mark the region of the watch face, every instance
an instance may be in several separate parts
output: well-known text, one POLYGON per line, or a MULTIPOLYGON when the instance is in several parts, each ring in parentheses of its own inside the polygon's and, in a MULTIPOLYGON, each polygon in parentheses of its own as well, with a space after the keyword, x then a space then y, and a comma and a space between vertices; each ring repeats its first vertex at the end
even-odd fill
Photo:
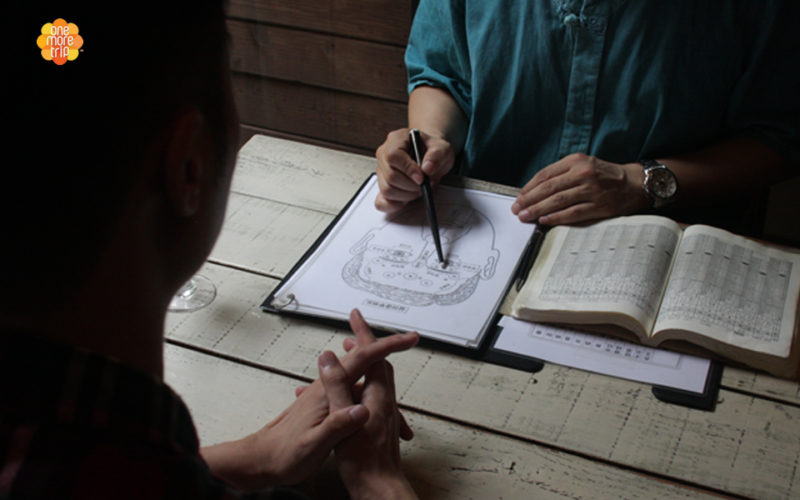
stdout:
POLYGON ((646 182, 646 186, 649 192, 654 196, 663 199, 668 199, 675 195, 677 188, 677 182, 675 176, 666 167, 648 169, 646 182))

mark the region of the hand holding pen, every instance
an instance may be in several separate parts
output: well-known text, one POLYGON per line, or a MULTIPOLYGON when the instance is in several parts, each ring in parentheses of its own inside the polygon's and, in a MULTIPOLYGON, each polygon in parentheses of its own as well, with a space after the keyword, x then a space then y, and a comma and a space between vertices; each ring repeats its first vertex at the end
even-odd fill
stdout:
POLYGON ((409 128, 402 128, 389 133, 385 142, 376 150, 378 180, 380 192, 375 201, 376 208, 386 213, 396 213, 412 201, 420 197, 424 174, 428 175, 432 186, 436 186, 439 180, 452 168, 455 158, 455 153, 449 142, 442 138, 426 134, 424 131, 420 131, 420 136, 427 152, 423 154, 421 163, 417 163, 411 143, 409 128))

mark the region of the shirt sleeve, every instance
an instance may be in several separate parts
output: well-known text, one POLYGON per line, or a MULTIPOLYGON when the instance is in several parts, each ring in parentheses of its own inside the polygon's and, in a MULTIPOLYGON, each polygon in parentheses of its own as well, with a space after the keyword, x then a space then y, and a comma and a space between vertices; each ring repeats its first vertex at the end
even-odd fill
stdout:
POLYGON ((768 9, 758 1, 756 12, 745 12, 741 19, 747 20, 743 27, 746 34, 740 42, 748 45, 744 52, 750 56, 744 61, 742 75, 733 89, 729 108, 728 125, 732 134, 749 137, 762 142, 796 165, 800 162, 800 37, 796 35, 797 23, 800 18, 800 2, 791 0, 777 4, 776 8, 768 9))
POLYGON ((421 0, 415 14, 405 55, 405 59, 408 75, 408 93, 418 86, 425 85, 443 88, 451 94, 468 117, 471 113, 471 90, 470 86, 471 70, 466 32, 464 2, 456 0, 421 0))

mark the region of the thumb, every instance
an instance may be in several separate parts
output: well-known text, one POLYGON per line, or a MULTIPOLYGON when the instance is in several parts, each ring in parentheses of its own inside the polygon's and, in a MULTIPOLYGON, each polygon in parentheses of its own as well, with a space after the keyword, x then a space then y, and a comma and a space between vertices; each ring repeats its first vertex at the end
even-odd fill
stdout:
POLYGON ((453 161, 448 148, 436 145, 427 150, 421 166, 424 173, 432 179, 438 179, 442 177, 451 169, 453 161))

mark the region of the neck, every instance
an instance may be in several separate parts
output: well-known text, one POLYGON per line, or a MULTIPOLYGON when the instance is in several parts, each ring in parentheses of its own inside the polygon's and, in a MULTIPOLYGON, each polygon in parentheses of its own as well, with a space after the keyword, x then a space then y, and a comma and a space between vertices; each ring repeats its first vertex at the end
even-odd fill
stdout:
MULTIPOLYGON (((163 379, 163 330, 165 306, 161 309, 146 308, 130 303, 109 303, 112 301, 100 299, 96 301, 84 302, 80 306, 66 307, 54 313, 48 312, 45 319, 40 315, 30 314, 23 318, 4 318, 2 322, 4 328, 52 341, 71 345, 115 360, 146 373, 159 380, 163 379), (163 313, 147 313, 154 310, 161 310, 163 313)), ((114 290, 108 290, 107 295, 114 295, 114 290)))
MULTIPOLYGON (((164 273, 147 244, 152 238, 133 237, 115 239, 100 255, 92 269, 85 276, 85 280, 74 288, 71 296, 64 304, 40 313, 20 314, 8 321, 4 318, 1 325, 47 339, 76 346, 94 353, 112 358, 159 379, 163 379, 163 330, 167 307, 172 293, 172 285, 164 283, 164 273)), ((131 224, 127 224, 133 235, 143 234, 131 224)))

